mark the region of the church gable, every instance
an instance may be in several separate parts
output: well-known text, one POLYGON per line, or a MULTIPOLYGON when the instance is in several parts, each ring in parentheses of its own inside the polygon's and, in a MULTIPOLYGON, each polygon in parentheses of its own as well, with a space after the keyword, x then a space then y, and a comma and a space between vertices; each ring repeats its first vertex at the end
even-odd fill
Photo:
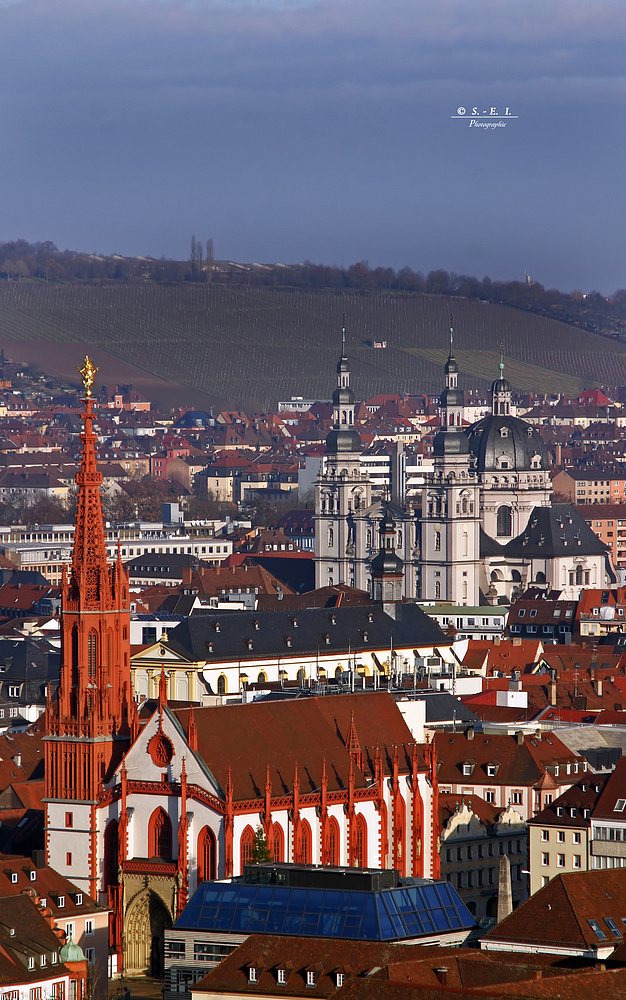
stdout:
MULTIPOLYGON (((128 781, 163 781, 163 775, 167 775, 166 781, 181 782, 182 763, 184 758, 188 785, 198 786, 212 795, 223 799, 223 791, 200 756, 191 749, 184 730, 178 721, 165 705, 162 709, 157 709, 141 731, 137 739, 124 758, 128 781)), ((121 764, 114 778, 114 783, 119 783, 121 779, 121 764)))
POLYGON ((139 650, 132 655, 132 662, 135 667, 149 664, 153 666, 155 661, 169 666, 182 665, 187 666, 191 661, 179 649, 175 649, 170 646, 167 641, 163 639, 149 646, 139 650))

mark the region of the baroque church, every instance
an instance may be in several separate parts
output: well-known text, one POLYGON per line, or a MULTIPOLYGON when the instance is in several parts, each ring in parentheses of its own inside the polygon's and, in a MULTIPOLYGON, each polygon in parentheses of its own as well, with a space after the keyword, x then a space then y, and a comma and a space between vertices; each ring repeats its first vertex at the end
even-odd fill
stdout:
MULTIPOLYGON (((168 706, 164 671, 157 702, 139 715, 131 687, 128 577, 119 555, 112 565, 107 562, 100 489, 103 478, 96 465, 91 363, 85 359, 82 467, 77 475, 78 507, 72 565, 62 587, 62 652, 58 696, 46 709, 45 845, 48 864, 110 909, 110 973, 148 971, 158 975, 163 970, 163 936, 203 880, 238 876, 251 857, 255 832, 260 826, 275 861, 399 869, 402 875, 440 877, 437 766, 435 746, 417 744, 395 700, 385 691, 331 698, 313 697, 287 704, 278 701, 183 709, 168 706)), ((359 457, 352 411, 345 427, 359 457)), ((366 486, 361 488, 363 507, 370 507, 366 486)), ((342 398, 351 399, 348 383, 340 386, 342 398)), ((339 415, 337 440, 345 443, 339 415)))
POLYGON ((445 366, 445 385, 440 398, 441 429, 434 439, 434 468, 422 490, 421 508, 373 498, 370 480, 361 470, 361 440, 355 426, 355 396, 351 385, 344 330, 342 354, 337 367, 337 385, 333 394, 333 428, 326 439, 326 460, 315 487, 316 587, 343 583, 371 592, 378 601, 383 587, 390 601, 399 582, 404 598, 476 607, 482 604, 507 604, 529 586, 562 591, 564 599, 576 599, 584 587, 603 587, 615 582, 615 574, 605 547, 571 504, 551 504, 550 455, 537 429, 512 414, 512 387, 504 375, 504 363, 501 357, 499 377, 491 384, 492 412, 469 427, 462 427, 463 394, 458 385, 459 368, 451 346, 445 366), (384 536, 387 555, 387 572, 381 579, 379 541, 384 536))

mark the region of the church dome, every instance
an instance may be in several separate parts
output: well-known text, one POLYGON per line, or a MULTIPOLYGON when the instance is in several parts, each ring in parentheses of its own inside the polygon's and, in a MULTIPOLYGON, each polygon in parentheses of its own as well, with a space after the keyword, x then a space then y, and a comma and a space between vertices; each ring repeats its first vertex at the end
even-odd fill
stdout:
POLYGON ((383 549, 371 561, 370 565, 373 574, 377 576, 384 575, 399 575, 403 574, 403 562, 392 549, 383 549))
POLYGON ((514 471, 547 470, 549 465, 547 448, 538 432, 527 422, 509 415, 488 415, 470 427, 466 432, 469 448, 476 461, 476 471, 480 473, 487 471, 514 471))
POLYGON ((350 372, 349 362, 346 356, 342 355, 338 363, 337 368, 337 375, 350 372))
POLYGON ((508 380, 503 377, 499 377, 498 379, 493 382, 491 388, 492 394, 512 393, 512 387, 508 380))
POLYGON ((338 386, 334 391, 332 397, 333 406, 353 406, 355 401, 354 393, 351 388, 344 386, 338 386))
POLYGON ((326 439, 326 453, 330 454, 359 452, 363 449, 361 439, 357 431, 353 429, 332 429, 326 439))
POLYGON ((441 431, 434 437, 433 446, 434 455, 440 457, 447 455, 467 455, 469 452, 469 447, 468 440, 465 433, 461 431, 441 431))
POLYGON ((455 357, 451 353, 446 361, 445 368, 445 374, 458 373, 458 364, 455 357))
POLYGON ((440 406, 445 409, 449 407, 463 407, 464 403, 464 396, 462 390, 455 388, 445 388, 440 397, 440 406))

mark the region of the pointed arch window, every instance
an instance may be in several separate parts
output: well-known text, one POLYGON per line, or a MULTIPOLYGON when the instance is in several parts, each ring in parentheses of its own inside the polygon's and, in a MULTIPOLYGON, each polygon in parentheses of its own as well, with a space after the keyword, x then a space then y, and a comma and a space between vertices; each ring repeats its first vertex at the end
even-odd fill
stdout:
POLYGON ((88 677, 92 679, 96 677, 97 651, 97 634, 95 630, 91 630, 88 635, 87 649, 88 669, 88 677))
POLYGON ((216 840, 213 831, 206 825, 198 836, 197 855, 198 884, 205 881, 216 879, 216 840))
POLYGON ((302 845, 301 858, 301 864, 312 864, 312 835, 311 828, 308 822, 305 819, 302 823, 302 832, 301 841, 302 845))
POLYGON ((359 813, 356 823, 356 838, 354 860, 356 866, 363 868, 367 868, 367 824, 363 815, 359 813))
POLYGON ((104 871, 105 887, 118 885, 119 849, 119 839, 118 824, 116 820, 111 820, 106 827, 104 841, 104 871))
POLYGON ((274 823, 273 830, 272 845, 273 857, 274 863, 280 863, 284 862, 284 834, 281 826, 274 823))
POLYGON ((172 857, 172 830, 170 818, 162 808, 158 808, 152 815, 149 824, 149 857, 158 858, 170 861, 172 857))
POLYGON ((333 817, 331 817, 329 823, 329 863, 334 866, 340 866, 340 829, 337 820, 333 817))
POLYGON ((240 855, 241 871, 243 872, 244 865, 251 863, 253 840, 254 842, 254 832, 251 826, 247 825, 241 836, 240 843, 240 855))

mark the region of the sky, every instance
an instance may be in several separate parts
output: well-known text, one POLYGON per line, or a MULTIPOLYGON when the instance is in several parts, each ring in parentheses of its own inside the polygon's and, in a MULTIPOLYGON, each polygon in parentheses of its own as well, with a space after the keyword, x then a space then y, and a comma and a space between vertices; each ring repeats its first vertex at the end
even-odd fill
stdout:
POLYGON ((446 270, 510 281, 528 274, 548 287, 610 293, 626 286, 624 244, 626 196, 626 2, 620 0, 255 0, 0 0, 0 239, 52 240, 63 250, 186 258, 191 236, 213 239, 217 258, 241 261, 349 263, 446 270), (502 126, 471 125, 473 108, 495 113, 502 126))

